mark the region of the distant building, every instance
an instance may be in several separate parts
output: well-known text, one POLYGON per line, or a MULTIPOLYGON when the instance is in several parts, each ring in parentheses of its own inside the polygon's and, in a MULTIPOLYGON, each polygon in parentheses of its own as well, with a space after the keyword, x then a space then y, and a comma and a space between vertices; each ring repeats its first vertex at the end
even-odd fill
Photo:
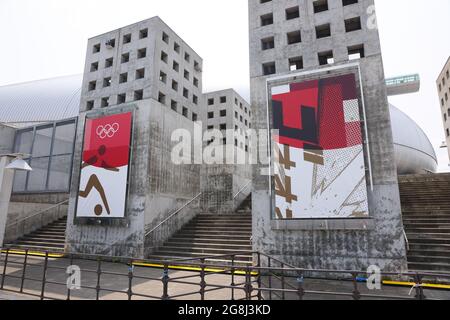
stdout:
POLYGON ((273 256, 297 266, 321 269, 363 269, 376 263, 384 270, 406 270, 406 249, 404 241, 392 130, 389 126, 390 116, 380 43, 373 0, 249 0, 250 62, 251 102, 253 109, 252 124, 255 129, 279 129, 280 134, 272 138, 271 145, 276 147, 270 152, 280 152, 279 160, 270 174, 272 178, 267 176, 268 168, 262 164, 253 168, 253 238, 255 251, 270 252, 273 256), (348 145, 352 140, 357 149, 348 145), (338 141, 342 141, 342 145, 332 146, 338 141))
POLYGON ((449 100, 450 92, 450 56, 437 79, 437 85, 438 91, 441 110, 441 114, 443 115, 443 120, 447 147, 450 159, 450 98, 449 100))

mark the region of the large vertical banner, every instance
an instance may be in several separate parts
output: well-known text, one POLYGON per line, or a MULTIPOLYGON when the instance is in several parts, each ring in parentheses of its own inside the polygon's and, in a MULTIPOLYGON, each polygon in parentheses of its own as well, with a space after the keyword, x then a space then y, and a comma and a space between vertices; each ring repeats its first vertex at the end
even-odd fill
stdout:
POLYGON ((302 82, 272 88, 273 129, 278 130, 278 134, 273 136, 274 158, 275 219, 342 218, 359 218, 368 216, 368 202, 361 120, 355 74, 338 76, 302 82))
POLYGON ((81 170, 76 217, 81 218, 123 218, 126 212, 127 188, 129 166, 132 123, 132 113, 126 113, 94 119, 87 119, 85 128, 81 170))

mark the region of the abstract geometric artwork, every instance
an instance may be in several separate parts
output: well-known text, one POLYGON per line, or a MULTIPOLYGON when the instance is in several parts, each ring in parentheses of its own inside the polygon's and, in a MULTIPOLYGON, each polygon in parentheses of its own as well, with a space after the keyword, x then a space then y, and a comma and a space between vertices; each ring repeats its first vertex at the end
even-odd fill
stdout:
POLYGON ((278 130, 276 135, 272 135, 274 151, 274 167, 275 219, 346 218, 361 218, 369 215, 362 129, 355 74, 344 75, 290 84, 272 88, 272 101, 273 129, 278 130))
POLYGON ((76 215, 79 218, 122 218, 125 216, 126 206, 127 188, 130 154, 132 119, 132 113, 125 113, 116 115, 86 120, 82 158, 81 172, 76 215))

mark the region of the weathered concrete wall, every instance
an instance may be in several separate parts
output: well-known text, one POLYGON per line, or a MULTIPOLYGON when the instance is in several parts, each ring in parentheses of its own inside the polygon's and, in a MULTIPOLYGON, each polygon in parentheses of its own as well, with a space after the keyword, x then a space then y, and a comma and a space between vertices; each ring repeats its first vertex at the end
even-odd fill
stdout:
MULTIPOLYGON (((194 123, 185 118, 154 100, 150 99, 118 107, 113 107, 103 110, 105 115, 135 110, 131 170, 128 206, 125 221, 104 221, 99 225, 76 219, 74 213, 80 173, 79 166, 81 159, 81 142, 85 120, 85 114, 80 115, 80 120, 75 153, 73 177, 71 189, 66 251, 71 252, 120 256, 127 256, 143 258, 146 252, 145 245, 145 231, 156 225, 195 196, 199 191, 199 168, 193 165, 185 165, 179 166, 172 164, 171 157, 172 146, 171 137, 173 130, 181 128, 193 131, 194 123)), ((186 217, 178 218, 171 221, 172 227, 169 232, 176 232, 177 224, 186 217)), ((147 243, 150 248, 154 246, 151 240, 147 243)))
POLYGON ((3 245, 6 227, 7 219, 7 215, 13 183, 13 178, 14 174, 13 171, 4 168, 9 164, 13 157, 4 156, 0 158, 0 247, 3 245))
POLYGON ((351 269, 364 270, 371 265, 377 265, 385 271, 401 271, 407 268, 405 246, 398 185, 395 164, 393 142, 381 54, 377 29, 368 29, 366 21, 370 18, 365 10, 373 4, 373 0, 363 0, 356 4, 342 8, 342 1, 328 1, 331 10, 314 15, 311 1, 299 0, 302 18, 284 23, 284 9, 294 6, 291 2, 283 0, 272 1, 264 5, 257 0, 249 0, 250 20, 250 47, 252 59, 251 68, 251 90, 253 110, 253 118, 252 122, 257 129, 267 129, 267 104, 266 77, 262 77, 262 63, 276 61, 277 75, 289 74, 287 59, 292 55, 303 55, 304 71, 319 70, 323 68, 318 65, 318 52, 329 50, 334 52, 335 65, 348 63, 347 46, 364 43, 366 58, 360 60, 370 145, 374 188, 369 191, 369 203, 370 219, 359 220, 296 220, 276 221, 272 220, 272 206, 269 179, 260 172, 265 166, 261 165, 253 166, 253 242, 254 250, 263 252, 299 267, 321 269, 351 269), (278 35, 290 31, 294 26, 302 28, 302 43, 294 45, 288 48, 278 35), (361 16, 363 30, 357 31, 350 34, 342 30, 344 17, 361 16), (325 39, 315 40, 315 25, 331 22, 332 36, 325 39), (276 49, 261 53, 261 38, 276 34, 276 49), (274 25, 260 28, 260 15, 274 11, 274 25))
POLYGON ((251 165, 205 165, 201 168, 201 188, 202 192, 201 203, 201 208, 202 212, 207 213, 228 214, 233 213, 251 192, 251 187, 248 186, 251 181, 251 165), (242 190, 245 186, 246 188, 242 190))
MULTIPOLYGON (((151 230, 175 212, 182 208, 200 193, 200 165, 192 164, 176 164, 171 159, 173 147, 179 142, 171 140, 173 131, 183 129, 190 133, 192 139, 194 135, 194 123, 181 115, 155 101, 152 101, 149 129, 150 133, 150 152, 148 161, 149 175, 149 191, 146 198, 145 221, 146 231, 151 230)), ((161 226, 158 230, 147 237, 146 242, 146 254, 150 254, 155 249, 162 244, 172 235, 199 213, 198 199, 191 204, 161 226)), ((192 147, 190 157, 192 163, 194 151, 192 147)))
POLYGON ((14 146, 14 141, 16 129, 2 124, 0 124, 0 138, 1 136, 0 143, 0 155, 5 154, 7 154, 13 152, 14 146))

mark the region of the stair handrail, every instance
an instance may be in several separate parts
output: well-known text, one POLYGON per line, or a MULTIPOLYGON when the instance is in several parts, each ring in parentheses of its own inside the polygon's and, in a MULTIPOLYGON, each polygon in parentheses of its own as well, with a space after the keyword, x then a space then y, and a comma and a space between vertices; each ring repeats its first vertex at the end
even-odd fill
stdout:
POLYGON ((233 200, 234 200, 245 190, 246 190, 249 185, 251 185, 252 181, 251 179, 245 186, 238 191, 238 194, 237 192, 235 196, 234 194, 233 200))
POLYGON ((161 222, 155 227, 149 231, 145 233, 145 237, 147 237, 151 234, 155 232, 157 230, 163 225, 165 224, 175 216, 183 210, 193 202, 200 197, 203 193, 201 191, 200 193, 185 204, 180 208, 175 211, 171 214, 165 219, 161 222))
POLYGON ((409 252, 410 248, 410 245, 408 237, 406 233, 405 229, 403 229, 403 233, 406 244, 407 249, 409 252))
POLYGON ((37 216, 41 215, 41 216, 47 212, 53 209, 69 203, 69 200, 66 200, 62 202, 48 208, 42 210, 31 216, 21 219, 18 220, 12 223, 7 225, 6 227, 9 228, 13 226, 15 226, 21 223, 36 217, 37 216))

